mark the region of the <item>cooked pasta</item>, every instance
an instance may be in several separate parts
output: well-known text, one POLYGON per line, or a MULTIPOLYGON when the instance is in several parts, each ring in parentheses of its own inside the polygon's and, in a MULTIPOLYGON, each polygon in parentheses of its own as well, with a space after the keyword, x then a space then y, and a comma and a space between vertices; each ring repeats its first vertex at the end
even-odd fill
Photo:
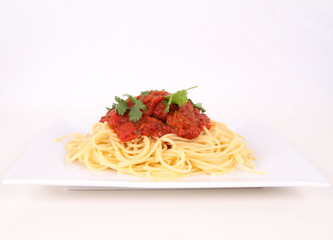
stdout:
POLYGON ((55 140, 58 141, 67 137, 71 137, 70 141, 66 144, 68 154, 66 158, 68 162, 78 161, 87 167, 92 170, 104 170, 109 168, 115 170, 119 173, 134 175, 140 177, 146 177, 153 180, 166 180, 201 174, 217 175, 230 173, 238 167, 252 173, 259 174, 264 174, 264 171, 257 171, 253 162, 254 158, 252 150, 247 147, 245 139, 241 136, 228 129, 226 125, 219 122, 213 121, 209 130, 205 126, 199 136, 193 139, 188 139, 180 137, 173 133, 164 135, 162 137, 140 136, 128 142, 122 142, 107 122, 94 124, 91 134, 82 134, 78 133, 63 137, 55 140))

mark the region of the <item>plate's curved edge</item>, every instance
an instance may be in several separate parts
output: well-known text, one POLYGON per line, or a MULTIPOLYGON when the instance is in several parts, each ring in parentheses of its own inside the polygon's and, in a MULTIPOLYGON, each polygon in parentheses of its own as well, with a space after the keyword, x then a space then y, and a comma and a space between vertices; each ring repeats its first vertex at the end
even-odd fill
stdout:
POLYGON ((248 181, 226 182, 154 182, 108 181, 98 181, 76 180, 46 180, 41 183, 39 179, 17 180, 8 180, 4 179, 2 184, 16 184, 29 185, 52 186, 60 186, 68 188, 83 188, 92 189, 105 188, 128 189, 179 189, 222 188, 247 188, 270 187, 329 187, 330 183, 327 181, 272 181, 265 182, 259 181, 248 181))

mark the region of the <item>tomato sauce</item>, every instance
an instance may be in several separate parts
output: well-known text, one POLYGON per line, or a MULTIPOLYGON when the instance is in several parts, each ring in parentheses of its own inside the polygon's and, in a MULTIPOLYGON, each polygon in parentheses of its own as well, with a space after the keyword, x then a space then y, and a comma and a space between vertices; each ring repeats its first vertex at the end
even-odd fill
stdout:
MULTIPOLYGON (((128 115, 128 111, 123 115, 119 116, 114 108, 108 111, 106 115, 101 118, 100 122, 104 122, 107 121, 112 129, 116 132, 121 141, 126 142, 134 139, 141 135, 157 137, 161 137, 166 134, 171 133, 177 134, 178 136, 189 139, 197 138, 205 126, 208 130, 211 126, 211 122, 207 115, 202 113, 196 108, 195 109, 190 101, 189 101, 181 107, 175 104, 171 104, 169 112, 165 112, 165 106, 163 102, 165 100, 165 96, 170 95, 167 91, 151 91, 148 95, 144 96, 140 95, 136 97, 146 105, 147 110, 141 110, 143 114, 140 120, 134 123, 130 119, 128 115)), ((133 103, 127 98, 127 106, 132 107, 133 103)))

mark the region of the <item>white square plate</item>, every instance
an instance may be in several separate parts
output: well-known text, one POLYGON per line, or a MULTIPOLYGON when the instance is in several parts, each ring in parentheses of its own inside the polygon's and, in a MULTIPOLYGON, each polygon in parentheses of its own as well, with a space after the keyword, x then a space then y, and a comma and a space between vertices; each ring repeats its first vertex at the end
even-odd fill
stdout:
POLYGON ((91 132, 91 127, 97 119, 73 119, 61 120, 56 121, 41 135, 27 152, 3 180, 3 184, 24 184, 47 185, 62 186, 72 189, 150 189, 209 188, 234 188, 267 187, 306 186, 329 186, 329 182, 305 159, 294 150, 280 137, 272 130, 261 121, 254 119, 241 119, 225 120, 229 128, 242 135, 247 139, 248 145, 254 152, 257 158, 255 164, 258 170, 263 170, 267 171, 267 175, 260 175, 252 174, 240 169, 230 174, 217 176, 210 176, 206 175, 189 177, 174 181, 150 181, 146 179, 128 175, 118 174, 114 170, 96 171, 92 171, 79 164, 69 163, 65 162, 66 151, 62 142, 53 142, 53 139, 76 132, 91 132))

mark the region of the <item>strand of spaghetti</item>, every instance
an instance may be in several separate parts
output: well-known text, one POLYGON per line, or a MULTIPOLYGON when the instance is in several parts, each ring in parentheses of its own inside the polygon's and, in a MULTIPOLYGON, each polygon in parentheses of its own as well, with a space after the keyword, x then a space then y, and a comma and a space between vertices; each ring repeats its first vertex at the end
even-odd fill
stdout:
POLYGON ((206 127, 203 127, 204 132, 209 136, 210 136, 210 141, 212 141, 216 144, 210 144, 213 145, 220 145, 220 143, 212 134, 206 127))
POLYGON ((88 140, 86 141, 81 142, 79 146, 77 146, 78 151, 73 153, 73 152, 67 155, 66 160, 66 161, 70 162, 74 161, 79 158, 82 154, 83 153, 85 152, 86 148, 90 147, 89 146, 89 142, 88 140), (82 145, 84 146, 81 146, 82 145))
POLYGON ((186 152, 187 148, 188 148, 188 151, 193 151, 193 150, 197 152, 200 151, 212 150, 216 150, 220 149, 225 148, 229 145, 227 144, 219 145, 215 146, 211 146, 207 147, 208 146, 202 147, 204 146, 203 144, 199 144, 192 146, 190 146, 192 145, 187 143, 185 144, 180 144, 182 143, 178 144, 178 146, 182 146, 186 152))
POLYGON ((142 172, 138 172, 133 170, 133 166, 129 166, 129 168, 128 166, 129 170, 133 175, 141 177, 145 176, 146 174, 142 172))
POLYGON ((99 163, 94 161, 96 159, 95 154, 96 156, 96 149, 94 149, 91 145, 90 149, 87 149, 84 157, 84 161, 87 167, 93 170, 99 170, 97 171, 104 170, 108 167, 106 166, 104 166, 99 163))
POLYGON ((216 153, 198 153, 192 150, 190 154, 193 155, 200 157, 203 155, 205 155, 206 158, 213 157, 219 157, 231 155, 228 152, 231 150, 237 140, 235 137, 228 146, 228 147, 223 150, 223 151, 216 153))
POLYGON ((149 154, 146 153, 149 151, 150 143, 149 138, 145 136, 142 139, 143 143, 144 141, 144 146, 137 155, 129 156, 128 154, 134 154, 133 153, 133 151, 128 150, 123 144, 119 143, 113 143, 115 144, 115 148, 120 150, 123 152, 117 151, 117 155, 116 155, 119 160, 121 160, 125 162, 127 161, 131 161, 135 159, 139 159, 143 157, 147 157, 149 154), (127 154, 126 155, 126 152, 129 153, 127 154))
POLYGON ((160 139, 154 143, 149 152, 145 156, 141 158, 133 159, 129 160, 122 156, 119 151, 120 150, 116 149, 116 157, 121 161, 120 165, 124 167, 127 166, 129 166, 133 164, 136 164, 144 162, 155 152, 158 146, 162 140, 160 139))
POLYGON ((267 172, 255 170, 248 167, 243 164, 243 159, 239 156, 238 152, 237 154, 234 155, 236 156, 234 156, 236 160, 240 167, 249 172, 251 172, 257 174, 264 174, 267 172))
POLYGON ((176 146, 175 142, 170 139, 166 137, 162 137, 162 141, 165 143, 166 142, 170 143, 172 147, 171 148, 171 149, 167 152, 177 154, 180 158, 180 159, 177 163, 172 166, 175 168, 180 168, 184 167, 186 159, 185 153, 181 150, 177 149, 177 144, 176 146))
POLYGON ((222 175, 230 173, 234 171, 236 167, 236 164, 234 164, 233 167, 232 167, 227 170, 220 172, 214 172, 210 173, 212 177, 213 176, 222 175))
MULTIPOLYGON (((133 150, 129 150, 128 147, 125 147, 124 143, 117 143, 117 145, 123 152, 123 153, 127 159, 132 158, 140 158, 140 157, 145 155, 147 153, 144 150, 140 149, 139 154, 140 155, 131 156, 134 152, 133 150)), ((142 140, 142 144, 141 144, 146 151, 147 146, 149 146, 149 138, 147 136, 143 136, 141 142, 142 140)))
POLYGON ((197 164, 194 164, 195 166, 201 168, 206 168, 207 170, 207 167, 211 169, 217 169, 223 171, 227 170, 230 167, 226 167, 230 164, 230 162, 226 162, 228 163, 224 165, 226 166, 222 166, 212 164, 202 161, 201 161, 197 159, 191 159, 192 162, 197 164))
POLYGON ((67 138, 71 137, 75 136, 74 137, 79 135, 83 135, 78 133, 74 133, 72 134, 71 134, 61 137, 55 139, 52 141, 57 142, 67 138))
MULTIPOLYGON (((174 166, 172 166, 166 163, 166 162, 163 158, 159 148, 157 148, 156 151, 156 158, 161 162, 162 166, 163 166, 169 169, 179 173, 186 173, 190 172, 192 168, 192 164, 191 163, 187 169, 180 169, 174 166)), ((185 161, 184 155, 181 156, 181 161, 185 161)), ((163 139, 166 140, 166 138, 163 139)))
POLYGON ((230 156, 229 158, 221 160, 220 162, 215 162, 209 161, 208 163, 206 159, 200 159, 200 160, 192 158, 188 158, 192 161, 201 161, 199 162, 210 164, 214 166, 218 166, 222 168, 226 168, 231 164, 234 162, 230 156))
POLYGON ((110 160, 112 159, 107 159, 102 152, 99 152, 99 160, 101 164, 101 165, 106 166, 110 168, 116 169, 117 170, 119 169, 118 162, 115 158, 116 161, 112 163, 110 160))
MULTIPOLYGON (((108 144, 108 142, 102 144, 99 142, 103 142, 98 138, 106 137, 102 135, 106 135, 107 139, 108 140, 109 140, 108 137, 108 131, 106 130, 103 131, 98 133, 96 133, 92 139, 92 143, 94 147, 95 148, 100 150, 103 151, 109 150, 109 147, 112 147, 108 144), (108 147, 105 147, 106 144, 108 147)), ((111 151, 111 148, 110 149, 111 151)))
POLYGON ((244 148, 244 144, 240 142, 239 141, 240 145, 239 147, 234 149, 226 154, 226 155, 230 156, 228 155, 232 155, 240 151, 244 148))

